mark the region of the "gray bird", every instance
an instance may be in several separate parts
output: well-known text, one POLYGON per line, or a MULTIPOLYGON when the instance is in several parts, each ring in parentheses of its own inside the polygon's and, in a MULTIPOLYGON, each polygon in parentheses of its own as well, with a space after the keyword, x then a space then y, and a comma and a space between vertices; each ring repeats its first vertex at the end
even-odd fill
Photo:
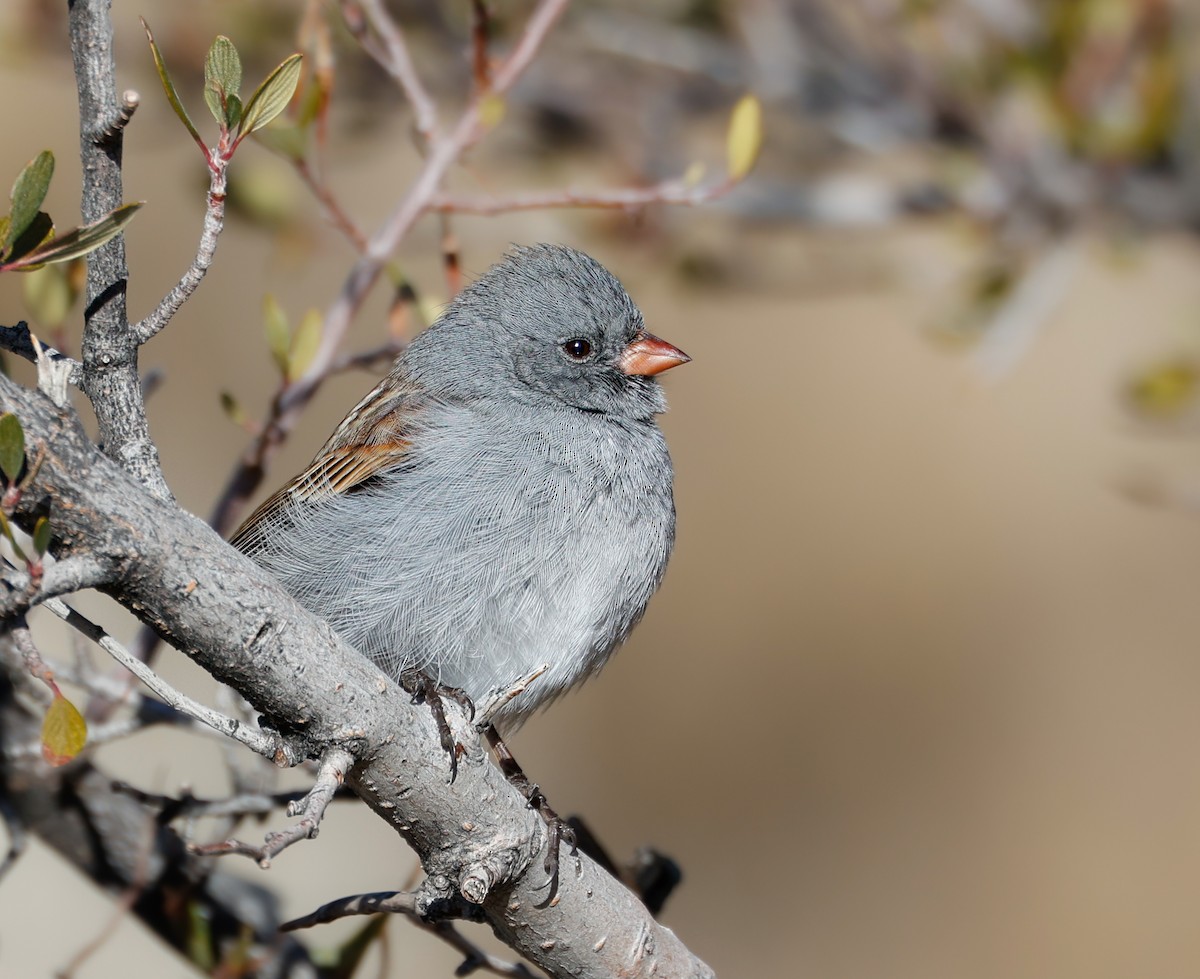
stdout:
POLYGON ((327 620, 340 635, 394 677, 416 669, 478 701, 548 663, 549 669, 497 712, 494 722, 509 732, 534 712, 598 671, 639 619, 662 578, 675 536, 671 459, 655 417, 667 408, 656 374, 690 360, 682 351, 646 332, 641 314, 618 281, 589 256, 565 247, 540 245, 516 249, 453 299, 441 317, 403 351, 386 377, 347 415, 307 469, 263 504, 236 533, 232 541, 270 571, 300 603, 327 620))

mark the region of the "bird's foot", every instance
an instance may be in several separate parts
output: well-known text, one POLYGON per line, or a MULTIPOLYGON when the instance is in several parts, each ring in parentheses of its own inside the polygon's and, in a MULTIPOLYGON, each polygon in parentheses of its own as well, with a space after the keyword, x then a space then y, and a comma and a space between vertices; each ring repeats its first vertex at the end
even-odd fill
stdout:
POLYGON ((430 709, 435 721, 441 746, 447 753, 450 759, 451 783, 456 779, 459 757, 467 751, 464 746, 455 739, 445 715, 444 701, 448 699, 457 702, 464 710, 470 719, 474 718, 475 708, 470 698, 461 688, 445 686, 435 681, 421 670, 408 670, 400 674, 399 681, 401 686, 411 697, 414 704, 425 703, 430 709))
POLYGON ((510 783, 520 791, 527 801, 529 807, 537 811, 546 825, 548 833, 548 848, 543 867, 550 879, 550 898, 557 892, 559 868, 559 851, 562 844, 569 845, 572 857, 579 853, 575 831, 569 823, 561 818, 549 804, 542 790, 527 777, 494 726, 488 726, 486 733, 488 742, 496 756, 500 769, 510 783))

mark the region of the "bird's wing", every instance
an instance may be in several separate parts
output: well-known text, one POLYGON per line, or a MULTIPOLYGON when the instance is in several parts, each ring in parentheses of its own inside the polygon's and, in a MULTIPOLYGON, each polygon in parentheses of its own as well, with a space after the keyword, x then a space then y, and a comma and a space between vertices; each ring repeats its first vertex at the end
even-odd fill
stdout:
POLYGON ((356 489, 381 472, 401 464, 409 451, 410 443, 407 435, 415 398, 413 390, 400 387, 390 378, 376 387, 342 422, 308 467, 260 505, 229 539, 233 546, 245 551, 253 550, 265 528, 284 510, 295 503, 311 503, 356 489))

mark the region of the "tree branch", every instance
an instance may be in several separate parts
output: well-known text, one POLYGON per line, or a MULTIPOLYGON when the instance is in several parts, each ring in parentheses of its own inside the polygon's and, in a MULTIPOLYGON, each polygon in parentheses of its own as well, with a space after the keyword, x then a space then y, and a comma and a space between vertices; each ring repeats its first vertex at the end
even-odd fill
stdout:
POLYGON ((332 748, 322 758, 313 789, 300 798, 287 804, 288 816, 302 816, 300 820, 285 830, 270 832, 262 845, 255 845, 232 839, 218 843, 188 846, 191 853, 208 856, 239 854, 251 857, 264 869, 269 867, 272 859, 288 847, 302 840, 315 838, 324 815, 355 759, 351 753, 341 748, 332 748))
POLYGON ((353 3, 343 0, 340 5, 346 23, 362 47, 400 86, 413 109, 415 119, 414 127, 426 145, 434 139, 437 125, 436 106, 416 71, 401 30, 379 0, 359 0, 353 3), (380 43, 367 31, 368 25, 373 30, 380 43))
POLYGON ((361 760, 346 777, 353 790, 416 849, 428 876, 421 890, 421 913, 467 894, 475 897, 494 932, 513 949, 557 977, 709 977, 713 975, 619 883, 584 856, 569 859, 552 902, 540 867, 546 844, 545 827, 487 759, 463 713, 451 702, 446 712, 456 740, 467 746, 453 785, 432 717, 367 660, 351 649, 325 624, 300 607, 249 559, 225 544, 202 522, 150 494, 89 443, 73 413, 56 407, 44 396, 0 376, 0 410, 16 413, 30 441, 47 445, 46 461, 18 504, 15 519, 27 521, 53 501, 57 539, 123 557, 124 575, 106 590, 206 670, 244 695, 270 726, 302 745, 310 758, 341 748, 361 760))
MULTIPOLYGON (((536 979, 535 974, 522 963, 509 962, 487 953, 464 936, 451 922, 430 920, 421 913, 419 895, 405 892, 375 892, 351 896, 327 903, 309 914, 288 922, 281 926, 281 931, 295 931, 338 920, 344 917, 385 913, 403 914, 419 927, 437 936, 463 955, 464 959, 456 971, 455 975, 466 976, 480 969, 501 976, 515 976, 524 979, 536 979)), ((464 917, 477 917, 468 906, 460 909, 464 917)))
POLYGON ((236 719, 227 717, 191 699, 165 682, 144 663, 123 647, 100 627, 56 597, 43 602, 45 608, 95 642, 170 707, 221 734, 240 742, 259 754, 282 763, 294 763, 293 754, 281 739, 249 728, 236 719))
MULTIPOLYGON (((127 270, 123 235, 119 235, 89 255, 85 303, 85 326, 82 343, 83 387, 93 406, 105 452, 159 499, 171 498, 161 470, 157 449, 150 437, 138 372, 138 343, 129 328, 126 304, 127 270)), ((69 5, 69 29, 79 101, 82 175, 82 218, 87 224, 121 206, 123 196, 121 167, 124 121, 129 113, 128 104, 117 103, 109 10, 111 0, 74 0, 69 5)))
MULTIPOLYGON (((34 343, 34 339, 26 321, 22 320, 13 326, 0 326, 0 348, 7 350, 36 365, 39 359, 34 343)), ((43 355, 54 361, 64 362, 69 365, 68 381, 75 387, 82 387, 83 377, 83 367, 78 361, 45 344, 41 344, 43 355)))
POLYGON ((694 206, 712 201, 726 194, 736 186, 735 181, 725 181, 704 187, 690 185, 680 180, 668 180, 645 188, 616 188, 591 191, 564 190, 519 193, 497 196, 477 195, 437 194, 430 202, 429 209, 445 213, 460 213, 480 215, 494 215, 519 211, 563 208, 636 209, 658 204, 694 206))
POLYGON ((153 312, 131 328, 138 345, 143 344, 161 331, 196 290, 211 265, 223 224, 226 195, 226 174, 227 162, 217 154, 210 154, 210 185, 206 200, 206 209, 201 236, 194 259, 177 284, 163 298, 153 312))
MULTIPOLYGON (((484 133, 481 116, 486 97, 475 97, 468 106, 448 136, 434 140, 424 166, 408 192, 380 229, 371 237, 364 255, 356 262, 326 314, 321 345, 311 367, 284 396, 285 419, 292 404, 301 402, 306 396, 305 387, 315 379, 320 364, 329 360, 332 352, 340 346, 354 316, 390 256, 418 218, 425 212, 450 168, 484 133)), ((512 87, 530 63, 553 25, 566 8, 568 0, 542 0, 531 16, 517 45, 496 72, 487 98, 500 98, 512 87)))

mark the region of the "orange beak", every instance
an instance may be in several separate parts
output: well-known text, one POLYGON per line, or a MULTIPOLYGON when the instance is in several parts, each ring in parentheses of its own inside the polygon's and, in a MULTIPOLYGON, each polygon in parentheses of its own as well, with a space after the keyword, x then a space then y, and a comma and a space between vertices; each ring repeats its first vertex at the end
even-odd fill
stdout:
POLYGON ((653 376, 676 366, 689 362, 691 358, 673 345, 648 333, 642 332, 624 350, 617 360, 617 365, 623 373, 633 376, 653 376))

